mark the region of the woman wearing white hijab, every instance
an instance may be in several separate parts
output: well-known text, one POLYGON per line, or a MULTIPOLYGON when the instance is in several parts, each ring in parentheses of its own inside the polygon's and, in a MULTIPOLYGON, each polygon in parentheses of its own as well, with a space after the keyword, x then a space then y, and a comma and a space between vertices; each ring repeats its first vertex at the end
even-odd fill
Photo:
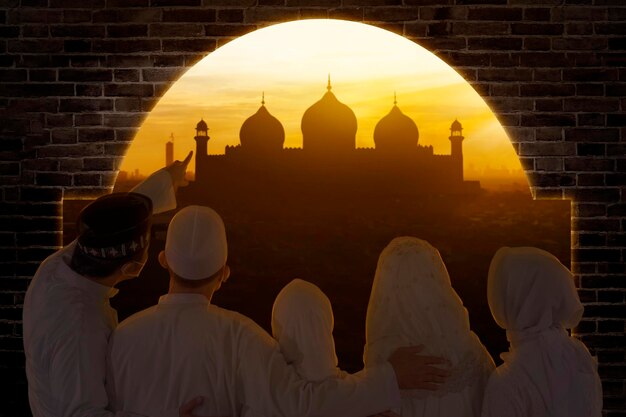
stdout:
POLYGON ((338 361, 336 356, 333 336, 334 318, 330 301, 324 293, 312 283, 298 279, 294 279, 281 290, 274 303, 271 323, 273 336, 278 342, 287 362, 292 364, 300 376, 310 381, 319 381, 332 377, 344 377, 346 373, 337 368, 338 361))
POLYGON ((495 366, 490 356, 476 335, 470 330, 468 314, 461 300, 452 287, 449 276, 439 252, 427 242, 413 237, 394 238, 380 255, 368 308, 366 326, 366 342, 364 361, 366 368, 386 360, 396 347, 408 345, 423 345, 425 354, 444 357, 450 361, 451 377, 436 391, 413 390, 403 392, 402 408, 396 411, 404 417, 475 417, 480 415, 485 384, 495 366))
POLYGON ((565 329, 575 327, 582 317, 583 309, 574 286, 572 274, 556 257, 545 251, 531 247, 509 248, 505 247, 498 250, 490 265, 488 280, 488 301, 493 316, 500 327, 506 329, 510 347, 509 352, 502 355, 504 362, 491 376, 486 390, 483 409, 483 417, 595 417, 601 415, 602 403, 602 390, 596 363, 584 345, 579 341, 569 336, 565 329))

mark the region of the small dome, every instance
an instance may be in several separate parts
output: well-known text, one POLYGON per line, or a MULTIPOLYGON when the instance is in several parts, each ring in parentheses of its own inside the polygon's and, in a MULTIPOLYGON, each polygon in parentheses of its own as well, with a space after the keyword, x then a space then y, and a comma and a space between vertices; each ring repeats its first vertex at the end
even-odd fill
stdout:
POLYGON ((402 113, 402 112, 395 103, 390 112, 379 121, 376 126, 374 132, 375 149, 390 150, 403 150, 416 148, 419 140, 419 132, 416 123, 409 117, 402 113))
POLYGON ((208 129, 208 127, 206 123, 202 118, 201 121, 197 123, 196 128, 196 130, 203 131, 207 131, 208 129))
POLYGON ((283 148, 285 136, 284 128, 280 121, 269 113, 263 103, 256 113, 245 120, 240 129, 240 141, 242 148, 255 151, 272 150, 279 150, 283 148))
POLYGON ((303 148, 306 150, 331 151, 344 150, 350 150, 355 149, 355 139, 357 128, 357 120, 353 111, 346 105, 340 102, 331 91, 330 79, 327 90, 322 98, 306 110, 302 118, 301 124, 301 128, 303 135, 303 148))
POLYGON ((451 125, 450 129, 453 131, 460 131, 463 129, 461 124, 456 118, 455 120, 451 125))

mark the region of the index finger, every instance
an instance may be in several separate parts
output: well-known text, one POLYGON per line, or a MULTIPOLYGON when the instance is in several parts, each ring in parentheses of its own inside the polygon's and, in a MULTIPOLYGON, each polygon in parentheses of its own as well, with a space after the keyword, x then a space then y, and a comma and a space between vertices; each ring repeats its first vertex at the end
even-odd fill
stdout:
POLYGON ((183 161, 183 165, 188 165, 191 160, 193 153, 193 151, 190 151, 186 157, 183 161))

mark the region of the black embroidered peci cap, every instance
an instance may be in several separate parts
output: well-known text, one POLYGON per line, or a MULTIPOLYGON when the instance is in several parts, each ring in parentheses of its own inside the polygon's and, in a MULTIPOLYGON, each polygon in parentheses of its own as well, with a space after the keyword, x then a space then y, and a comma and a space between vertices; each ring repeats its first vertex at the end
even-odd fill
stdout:
POLYGON ((99 198, 84 208, 79 215, 77 223, 78 237, 77 248, 82 252, 90 257, 105 259, 116 259, 128 257, 145 249, 149 243, 152 209, 152 203, 149 198, 141 194, 129 192, 130 193, 115 193, 103 196, 99 198))

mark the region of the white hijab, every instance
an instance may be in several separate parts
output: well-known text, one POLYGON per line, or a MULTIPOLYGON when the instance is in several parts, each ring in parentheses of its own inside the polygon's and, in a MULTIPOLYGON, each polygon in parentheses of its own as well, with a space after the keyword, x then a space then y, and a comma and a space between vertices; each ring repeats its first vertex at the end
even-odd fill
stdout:
POLYGON ((448 273, 439 252, 427 242, 413 237, 400 237, 392 240, 380 255, 367 312, 364 362, 367 367, 386 360, 397 347, 406 346, 424 345, 424 354, 442 356, 450 361, 452 375, 440 390, 435 392, 418 391, 404 392, 404 397, 442 396, 451 392, 458 392, 473 384, 482 386, 494 366, 493 362, 475 334, 470 330, 468 313, 459 297, 452 287, 448 273))
POLYGON ((281 290, 274 303, 272 313, 272 332, 274 337, 278 342, 287 362, 293 365, 300 376, 311 381, 320 381, 330 377, 339 377, 343 374, 337 367, 338 360, 336 356, 333 335, 334 320, 331 303, 324 293, 314 284, 298 279, 294 279, 281 290))
POLYGON ((530 247, 510 248, 504 247, 497 251, 490 265, 488 280, 488 300, 491 311, 498 325, 507 330, 507 338, 510 343, 510 353, 502 355, 508 370, 507 377, 514 380, 513 385, 520 387, 529 383, 540 395, 546 411, 551 417, 569 417, 598 415, 601 405, 601 387, 594 360, 581 342, 569 336, 565 329, 575 327, 582 317, 583 307, 579 300, 571 273, 556 257, 545 251, 530 247))

